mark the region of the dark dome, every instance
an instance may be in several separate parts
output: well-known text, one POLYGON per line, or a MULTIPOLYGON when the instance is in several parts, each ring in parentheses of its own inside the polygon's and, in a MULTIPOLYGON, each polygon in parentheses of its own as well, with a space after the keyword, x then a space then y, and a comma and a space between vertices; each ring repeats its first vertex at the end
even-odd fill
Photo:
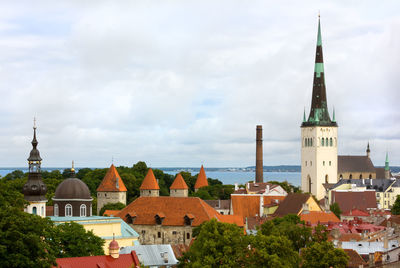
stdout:
POLYGON ((23 189, 23 193, 24 195, 26 200, 31 201, 46 200, 45 194, 47 193, 47 188, 41 178, 41 174, 39 173, 30 173, 28 179, 27 183, 24 185, 23 189))
POLYGON ((80 179, 76 178, 68 178, 60 183, 56 189, 54 198, 52 199, 65 199, 69 200, 76 199, 81 199, 92 200, 88 186, 82 181, 80 179))

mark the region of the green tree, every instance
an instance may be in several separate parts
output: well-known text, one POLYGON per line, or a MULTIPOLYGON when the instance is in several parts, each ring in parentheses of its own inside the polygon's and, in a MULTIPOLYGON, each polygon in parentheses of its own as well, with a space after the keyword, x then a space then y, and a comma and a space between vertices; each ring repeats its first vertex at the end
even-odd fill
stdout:
POLYGON ((341 249, 336 249, 331 242, 323 241, 325 242, 315 243, 308 247, 301 250, 301 256, 303 260, 302 267, 307 268, 330 268, 328 267, 342 268, 346 267, 349 258, 345 252, 341 249))
POLYGON ((54 263, 56 257, 47 238, 54 224, 47 218, 43 218, 23 212, 20 208, 14 207, 1 207, 0 212, 0 267, 51 267, 54 263))
POLYGON ((12 207, 19 208, 21 211, 28 202, 24 199, 24 195, 21 192, 22 188, 25 183, 25 179, 16 179, 9 181, 8 181, 3 178, 1 179, 0 180, 0 209, 3 209, 12 207), (21 188, 18 191, 16 188, 16 186, 21 188))
POLYGON ((338 203, 334 202, 336 203, 331 204, 330 207, 330 211, 332 211, 340 220, 340 216, 342 212, 340 208, 338 203))
POLYGON ((392 210, 391 208, 391 213, 394 215, 400 215, 400 195, 398 195, 396 199, 394 204, 393 205, 392 210))
POLYGON ((107 210, 121 210, 126 206, 122 203, 118 202, 119 203, 108 203, 103 206, 100 210, 99 212, 99 216, 103 216, 103 215, 106 209, 107 210))
POLYGON ((105 241, 101 238, 97 236, 91 231, 86 231, 83 226, 75 222, 66 223, 57 225, 51 230, 50 235, 47 239, 51 246, 51 250, 54 255, 58 258, 69 257, 92 256, 99 255, 104 255, 103 244, 104 246, 105 241))
POLYGON ((249 252, 248 247, 248 239, 244 234, 243 230, 235 225, 218 222, 214 219, 212 219, 202 225, 199 233, 190 249, 183 256, 180 261, 180 267, 243 267, 246 255, 249 252))

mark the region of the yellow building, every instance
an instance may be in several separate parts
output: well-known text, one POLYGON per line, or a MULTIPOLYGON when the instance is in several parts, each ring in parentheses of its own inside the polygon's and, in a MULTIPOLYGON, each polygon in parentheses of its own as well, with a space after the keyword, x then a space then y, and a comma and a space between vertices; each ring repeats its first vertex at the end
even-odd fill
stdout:
POLYGON ((280 204, 278 208, 273 215, 280 217, 290 214, 301 215, 304 211, 304 213, 313 211, 317 211, 321 212, 322 210, 311 194, 293 193, 289 193, 286 197, 280 204))
POLYGON ((132 246, 140 244, 138 239, 139 237, 138 233, 135 231, 126 223, 119 217, 104 217, 100 216, 82 217, 48 217, 56 224, 61 224, 69 222, 75 222, 82 225, 87 231, 91 230, 96 235, 104 239, 105 243, 103 247, 106 256, 109 252, 108 245, 113 239, 113 235, 115 235, 115 239, 118 243, 120 247, 132 246))

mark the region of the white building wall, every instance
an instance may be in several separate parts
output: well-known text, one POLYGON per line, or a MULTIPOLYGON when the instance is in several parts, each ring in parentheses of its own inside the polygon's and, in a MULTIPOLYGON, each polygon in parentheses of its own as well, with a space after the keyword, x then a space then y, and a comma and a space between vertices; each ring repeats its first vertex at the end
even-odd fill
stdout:
POLYGON ((314 127, 301 127, 301 138, 302 142, 301 149, 301 187, 304 192, 310 192, 308 178, 311 178, 311 193, 319 200, 325 197, 325 191, 322 184, 326 182, 326 177, 328 183, 337 183, 337 127, 312 126, 314 127), (312 140, 312 146, 306 146, 306 139, 312 140), (324 143, 323 147, 321 142, 322 138, 327 139, 329 144, 324 143), (330 140, 332 137, 332 146, 330 146, 330 140))
POLYGON ((43 217, 43 218, 46 217, 46 204, 47 200, 42 201, 30 202, 30 204, 23 210, 26 212, 30 214, 33 214, 33 208, 36 207, 36 215, 43 217))

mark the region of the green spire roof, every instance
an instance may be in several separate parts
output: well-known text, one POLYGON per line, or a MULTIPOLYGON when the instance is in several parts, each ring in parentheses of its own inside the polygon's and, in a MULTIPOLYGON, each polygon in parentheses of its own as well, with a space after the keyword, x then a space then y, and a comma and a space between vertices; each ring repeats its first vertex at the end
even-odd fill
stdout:
POLYGON ((335 108, 333 108, 333 115, 332 122, 336 122, 335 117, 335 108))
POLYGON ((303 122, 306 122, 306 118, 305 109, 304 107, 303 118, 303 122))
POLYGON ((389 170, 389 163, 388 152, 386 152, 385 166, 385 170, 389 170))

